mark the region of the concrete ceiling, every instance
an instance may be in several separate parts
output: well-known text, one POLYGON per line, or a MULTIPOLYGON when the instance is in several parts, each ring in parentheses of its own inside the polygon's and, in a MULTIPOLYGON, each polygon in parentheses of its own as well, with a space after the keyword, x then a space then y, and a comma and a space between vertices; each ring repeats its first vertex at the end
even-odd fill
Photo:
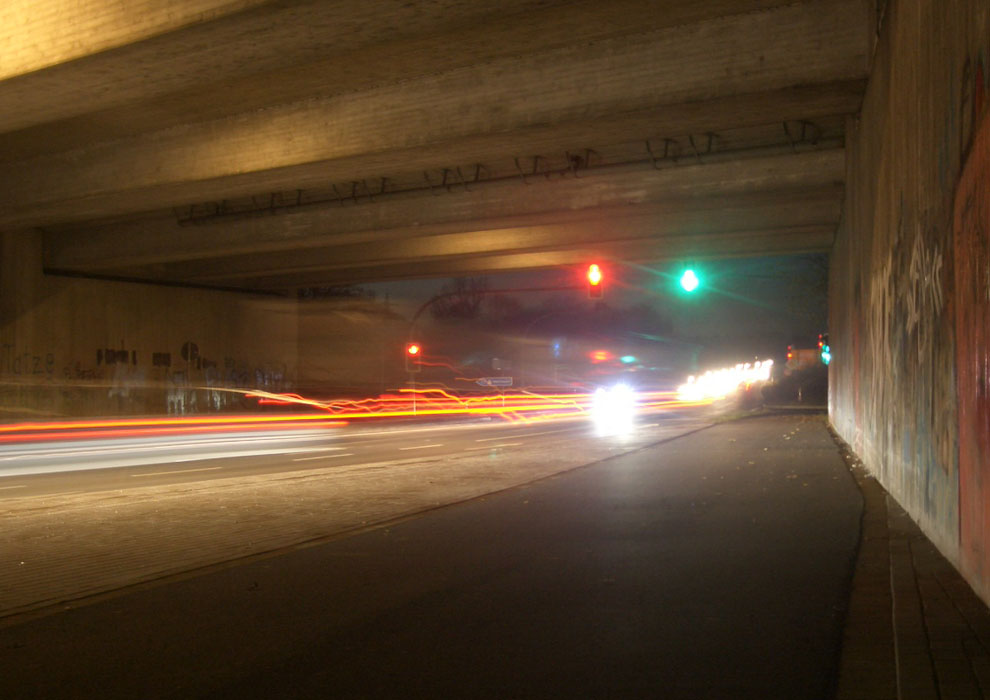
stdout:
POLYGON ((46 270, 53 272, 247 289, 290 290, 294 287, 576 264, 595 258, 651 262, 672 258, 827 251, 839 219, 845 170, 843 145, 846 118, 859 111, 872 47, 870 0, 644 0, 578 1, 370 0, 175 0, 169 3, 60 0, 11 0, 0 11, 0 229, 42 229, 46 270))

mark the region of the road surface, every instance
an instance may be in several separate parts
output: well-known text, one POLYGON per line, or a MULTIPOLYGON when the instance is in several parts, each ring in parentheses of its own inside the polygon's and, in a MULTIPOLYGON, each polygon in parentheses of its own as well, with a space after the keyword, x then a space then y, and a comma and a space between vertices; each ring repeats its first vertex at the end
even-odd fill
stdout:
POLYGON ((139 588, 94 603, 0 629, 0 697, 22 697, 290 697, 522 697, 827 698, 834 679, 842 619, 858 535, 861 498, 820 418, 789 416, 724 424, 521 486, 340 539, 200 575, 139 588))
MULTIPOLYGON (((498 449, 502 455, 514 448, 577 441, 600 443, 586 418, 545 423, 473 422, 367 426, 273 431, 269 433, 239 432, 155 436, 125 439, 48 442, 0 446, 0 499, 60 493, 90 492, 323 468, 329 465, 349 466, 421 457, 430 458, 498 449)), ((615 443, 619 446, 638 440, 658 439, 706 425, 712 411, 700 409, 640 417, 634 434, 615 443)))

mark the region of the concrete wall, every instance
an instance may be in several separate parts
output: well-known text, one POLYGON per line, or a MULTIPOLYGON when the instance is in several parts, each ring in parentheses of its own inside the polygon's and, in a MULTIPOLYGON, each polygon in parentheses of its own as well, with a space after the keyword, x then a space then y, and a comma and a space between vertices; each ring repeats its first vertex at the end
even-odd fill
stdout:
POLYGON ((861 115, 848 131, 847 192, 843 218, 831 259, 830 298, 830 338, 834 356, 830 379, 830 413, 833 424, 871 470, 962 572, 984 599, 990 602, 990 528, 986 505, 990 496, 990 411, 988 407, 990 260, 988 253, 990 165, 990 125, 986 116, 990 4, 985 0, 889 0, 881 24, 870 80, 861 115))
POLYGON ((344 298, 300 301, 298 327, 298 392, 304 395, 322 398, 337 395, 374 395, 403 386, 407 379, 404 358, 404 344, 409 328, 409 320, 390 311, 387 304, 377 300, 344 298))
POLYGON ((210 291, 46 276, 41 273, 41 236, 34 231, 0 233, 0 420, 34 416, 107 415, 189 413, 237 409, 245 403, 236 395, 221 388, 262 388, 279 391, 293 387, 297 371, 297 302, 292 300, 210 291))

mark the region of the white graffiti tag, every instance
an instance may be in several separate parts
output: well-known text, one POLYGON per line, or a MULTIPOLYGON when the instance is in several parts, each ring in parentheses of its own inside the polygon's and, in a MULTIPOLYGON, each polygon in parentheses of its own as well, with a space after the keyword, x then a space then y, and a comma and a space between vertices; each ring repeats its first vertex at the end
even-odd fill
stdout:
POLYGON ((915 333, 917 348, 917 359, 919 363, 929 359, 936 330, 936 321, 943 308, 943 295, 941 279, 943 260, 939 247, 926 248, 920 234, 915 237, 911 255, 909 270, 910 284, 903 289, 903 298, 906 314, 906 330, 909 335, 915 333))
POLYGON ((874 401, 882 401, 888 383, 886 375, 892 365, 891 338, 893 327, 895 295, 894 289, 891 258, 889 254, 887 260, 873 276, 870 281, 869 304, 868 310, 869 318, 869 333, 870 357, 875 365, 871 376, 871 395, 874 401))

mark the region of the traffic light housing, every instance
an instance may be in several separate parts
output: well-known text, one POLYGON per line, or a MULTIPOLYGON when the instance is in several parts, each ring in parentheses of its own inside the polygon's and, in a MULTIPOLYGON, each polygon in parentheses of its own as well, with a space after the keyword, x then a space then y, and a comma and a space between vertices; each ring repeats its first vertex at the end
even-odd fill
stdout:
POLYGON ((823 364, 828 365, 830 364, 832 357, 829 342, 828 334, 819 334, 819 347, 820 357, 823 364))
POLYGON ((405 367, 408 372, 418 372, 422 369, 419 360, 422 354, 422 347, 419 343, 413 342, 407 342, 405 348, 405 367))
POLYGON ((595 264, 591 264, 588 268, 587 272, 588 292, 589 298, 601 298, 603 295, 603 274, 599 265, 595 264))

